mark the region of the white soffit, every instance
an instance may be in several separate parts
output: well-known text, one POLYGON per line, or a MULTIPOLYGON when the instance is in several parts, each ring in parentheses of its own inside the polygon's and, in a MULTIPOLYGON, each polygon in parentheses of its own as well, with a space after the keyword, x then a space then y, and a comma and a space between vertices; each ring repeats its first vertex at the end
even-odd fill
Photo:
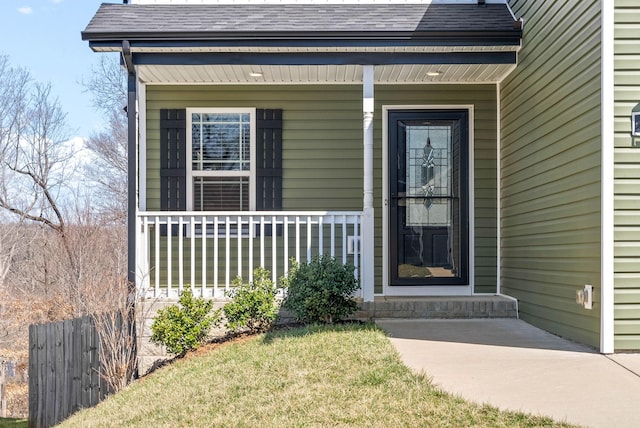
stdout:
MULTIPOLYGON (((140 81, 150 84, 315 84, 360 84, 362 80, 362 65, 315 65, 293 66, 211 65, 198 66, 145 65, 136 67, 140 81), (252 73, 262 74, 252 77, 252 73)), ((499 82, 513 70, 514 64, 452 64, 447 65, 387 65, 375 67, 375 83, 380 84, 441 83, 492 83, 499 82), (436 76, 429 76, 428 73, 440 73, 436 76)))

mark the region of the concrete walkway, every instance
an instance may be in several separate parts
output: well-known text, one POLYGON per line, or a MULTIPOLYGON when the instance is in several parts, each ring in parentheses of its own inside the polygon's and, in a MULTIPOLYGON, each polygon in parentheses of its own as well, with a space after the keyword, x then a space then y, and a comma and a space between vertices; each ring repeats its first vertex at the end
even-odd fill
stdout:
POLYGON ((601 355, 589 348, 564 340, 517 319, 474 319, 470 320, 380 320, 376 323, 386 331, 406 364, 415 371, 426 373, 442 389, 474 402, 491 404, 502 409, 519 410, 589 427, 640 427, 640 354, 601 355))

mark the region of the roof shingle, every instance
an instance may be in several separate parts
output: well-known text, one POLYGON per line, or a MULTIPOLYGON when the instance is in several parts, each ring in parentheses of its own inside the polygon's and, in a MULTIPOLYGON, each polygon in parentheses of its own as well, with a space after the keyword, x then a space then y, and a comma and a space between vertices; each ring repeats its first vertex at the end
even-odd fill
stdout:
POLYGON ((146 5, 102 4, 83 33, 83 39, 92 40, 115 36, 156 38, 168 34, 178 38, 182 34, 200 34, 214 37, 219 34, 315 33, 412 33, 518 33, 519 29, 514 29, 514 18, 505 4, 490 4, 483 6, 464 4, 327 4, 320 5, 302 4, 284 4, 270 5, 258 4, 236 5, 146 5))

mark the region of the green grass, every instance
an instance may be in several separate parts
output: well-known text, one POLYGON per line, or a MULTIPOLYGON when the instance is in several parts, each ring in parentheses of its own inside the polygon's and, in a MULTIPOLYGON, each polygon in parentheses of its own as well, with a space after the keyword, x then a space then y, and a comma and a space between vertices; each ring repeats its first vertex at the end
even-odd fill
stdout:
POLYGON ((570 425, 556 423, 549 419, 512 412, 503 412, 489 406, 471 404, 447 394, 433 387, 427 377, 415 374, 402 364, 396 352, 382 331, 371 325, 344 325, 331 327, 311 327, 278 331, 222 346, 181 359, 134 383, 94 408, 81 411, 65 422, 62 427, 87 427, 116 426, 139 427, 451 427, 561 427, 570 425))
POLYGON ((26 419, 1 418, 0 418, 0 428, 24 428, 28 427, 28 420, 26 419))

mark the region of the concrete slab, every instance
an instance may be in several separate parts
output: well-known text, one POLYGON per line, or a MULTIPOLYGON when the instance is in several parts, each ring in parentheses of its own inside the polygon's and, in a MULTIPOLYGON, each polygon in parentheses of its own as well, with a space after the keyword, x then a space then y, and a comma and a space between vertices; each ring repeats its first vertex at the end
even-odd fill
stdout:
POLYGON ((592 427, 640 427, 640 376, 640 359, 617 355, 612 358, 596 353, 593 349, 562 339, 517 319, 477 319, 473 320, 377 320, 377 324, 386 331, 404 362, 415 371, 427 373, 440 388, 471 401, 490 404, 503 409, 518 410, 552 417, 557 420, 592 427), (637 369, 628 369, 624 366, 627 362, 638 363, 637 369))
POLYGON ((635 353, 631 354, 619 354, 609 355, 608 357, 612 360, 626 368, 631 371, 638 376, 640 376, 640 353, 635 353))

